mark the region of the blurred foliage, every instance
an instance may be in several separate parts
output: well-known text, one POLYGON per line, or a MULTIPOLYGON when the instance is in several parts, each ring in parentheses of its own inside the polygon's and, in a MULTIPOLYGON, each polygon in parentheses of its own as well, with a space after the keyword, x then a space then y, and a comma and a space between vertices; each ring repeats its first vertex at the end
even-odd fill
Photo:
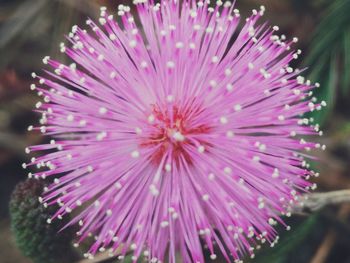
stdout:
POLYGON ((324 233, 323 227, 318 214, 315 214, 306 219, 298 220, 294 220, 293 225, 294 227, 287 233, 282 229, 279 230, 280 235, 280 239, 274 248, 266 247, 256 254, 256 258, 251 263, 265 263, 269 262, 274 263, 284 263, 305 262, 309 262, 310 259, 316 248, 315 245, 317 246, 317 242, 310 242, 312 239, 318 241, 324 233), (295 253, 302 248, 310 253, 295 253))
POLYGON ((65 230, 60 233, 60 229, 67 223, 67 219, 61 221, 55 220, 49 225, 46 220, 56 211, 57 207, 51 206, 45 209, 42 204, 39 203, 38 198, 42 193, 44 185, 43 182, 35 179, 29 179, 18 184, 12 194, 10 204, 11 227, 18 246, 24 255, 32 259, 36 263, 58 263, 71 262, 76 258, 72 248, 71 242, 74 236, 74 229, 65 230))
POLYGON ((35 70, 40 69, 42 65, 40 59, 49 53, 57 58, 64 59, 58 49, 60 42, 65 41, 65 36, 73 25, 81 22, 89 16, 94 18, 98 15, 97 11, 97 5, 94 1, 76 0, 12 0, 2 5, 0 9, 0 53, 5 54, 0 61, 0 68, 4 68, 13 66, 19 69, 26 70, 30 69, 35 70))
POLYGON ((310 45, 308 55, 303 63, 310 68, 309 75, 310 79, 321 83, 321 87, 315 90, 315 94, 319 101, 325 100, 328 105, 327 109, 320 111, 316 111, 312 114, 317 123, 323 123, 332 112, 337 95, 344 96, 349 95, 350 85, 350 0, 336 0, 334 1, 327 1, 328 5, 325 11, 325 15, 321 20, 317 27, 311 44, 310 45))

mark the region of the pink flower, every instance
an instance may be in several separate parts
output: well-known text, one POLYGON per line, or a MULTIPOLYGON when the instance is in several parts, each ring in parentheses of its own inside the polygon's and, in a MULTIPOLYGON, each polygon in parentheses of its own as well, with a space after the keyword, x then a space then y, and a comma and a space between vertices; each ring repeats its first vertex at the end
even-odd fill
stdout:
POLYGON ((253 256, 255 247, 262 242, 275 243, 277 236, 273 226, 278 222, 284 224, 280 216, 289 214, 290 206, 298 202, 298 196, 316 186, 306 180, 315 173, 309 170, 303 157, 310 157, 302 152, 321 145, 306 141, 299 136, 317 134, 319 127, 301 115, 309 111, 319 110, 324 103, 319 104, 311 97, 314 86, 288 64, 301 53, 290 49, 293 42, 276 35, 277 27, 270 28, 257 22, 264 12, 264 7, 250 15, 239 31, 240 15, 230 2, 217 1, 216 6, 210 8, 206 2, 164 0, 157 4, 140 0, 135 0, 138 15, 134 17, 128 6, 119 5, 118 18, 122 21, 119 25, 114 17, 101 7, 100 27, 89 19, 90 32, 74 26, 68 38, 69 47, 61 43, 61 51, 75 62, 67 66, 47 57, 43 61, 54 68, 54 73, 47 71, 46 77, 34 75, 41 85, 32 85, 44 99, 36 105, 42 115, 41 126, 33 128, 53 138, 50 143, 29 147, 26 152, 43 150, 47 153, 25 165, 41 168, 31 176, 52 181, 41 200, 46 205, 58 203, 60 208, 51 220, 56 220, 75 209, 76 215, 69 225, 80 224, 78 244, 92 233, 96 241, 85 256, 91 257, 99 250, 109 249, 111 255, 117 254, 121 260, 127 252, 132 251, 134 260, 144 255, 151 262, 169 261, 174 263, 176 253, 180 252, 183 262, 204 262, 202 247, 207 247, 213 260, 219 251, 226 259, 239 261, 246 253, 253 256))

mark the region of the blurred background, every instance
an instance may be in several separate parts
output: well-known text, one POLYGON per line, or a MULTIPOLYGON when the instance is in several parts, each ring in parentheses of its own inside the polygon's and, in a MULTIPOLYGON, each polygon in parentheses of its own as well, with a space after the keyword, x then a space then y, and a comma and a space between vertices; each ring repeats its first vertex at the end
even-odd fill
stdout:
MULTIPOLYGON (((27 178, 27 172, 21 168, 21 164, 29 160, 24 151, 25 146, 36 144, 42 140, 39 134, 27 132, 27 126, 38 122, 38 117, 32 110, 38 98, 29 88, 31 81, 31 72, 42 70, 42 58, 47 54, 62 61, 66 60, 59 51, 59 44, 74 24, 84 25, 86 17, 95 18, 99 15, 99 6, 104 5, 115 12, 119 3, 130 4, 131 1, 104 0, 0 0, 0 237, 0 263, 20 263, 33 262, 20 252, 10 231, 9 200, 15 185, 27 178)), ((316 92, 319 100, 325 100, 328 105, 325 110, 312 114, 316 121, 322 124, 324 135, 320 140, 327 145, 327 150, 321 153, 317 152, 320 161, 312 166, 320 172, 321 176, 315 179, 318 185, 318 191, 327 192, 350 188, 350 0, 238 0, 237 5, 243 15, 263 4, 267 9, 265 17, 271 24, 280 26, 280 31, 288 37, 298 36, 299 42, 295 45, 303 51, 301 58, 293 66, 301 68, 308 67, 305 75, 313 81, 318 81, 322 85, 316 92)), ((350 262, 350 205, 345 203, 325 207, 316 212, 305 215, 296 215, 286 220, 293 227, 290 232, 281 231, 280 243, 273 249, 262 249, 251 262, 272 263, 343 263, 350 262)))

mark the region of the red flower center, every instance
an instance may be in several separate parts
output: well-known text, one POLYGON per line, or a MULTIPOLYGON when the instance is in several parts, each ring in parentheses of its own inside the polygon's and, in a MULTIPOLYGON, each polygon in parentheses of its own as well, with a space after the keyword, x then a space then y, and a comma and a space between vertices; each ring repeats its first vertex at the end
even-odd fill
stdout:
POLYGON ((203 113, 203 108, 199 106, 196 106, 192 103, 181 107, 174 105, 164 105, 161 107, 157 105, 152 105, 152 113, 149 119, 149 124, 151 127, 151 131, 141 144, 142 147, 148 147, 153 146, 155 150, 150 159, 152 163, 159 164, 163 158, 165 154, 168 154, 177 166, 181 160, 181 159, 189 164, 192 164, 192 159, 189 149, 191 147, 195 149, 199 147, 203 147, 208 148, 209 144, 205 139, 201 138, 201 135, 209 133, 212 129, 210 125, 201 123, 200 118, 203 113))

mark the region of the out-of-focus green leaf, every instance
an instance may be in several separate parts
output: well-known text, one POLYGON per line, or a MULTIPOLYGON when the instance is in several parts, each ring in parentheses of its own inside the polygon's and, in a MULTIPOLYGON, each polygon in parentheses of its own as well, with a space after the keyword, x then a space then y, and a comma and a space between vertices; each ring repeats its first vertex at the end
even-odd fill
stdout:
POLYGON ((342 90, 345 95, 350 88, 350 24, 349 26, 344 34, 344 74, 342 84, 342 90))
POLYGON ((33 4, 33 0, 27 0, 18 7, 10 19, 0 27, 0 48, 3 48, 5 46, 15 37, 22 31, 23 32, 24 30, 37 14, 42 10, 45 5, 47 5, 47 1, 43 0, 38 0, 33 4), (22 19, 18 19, 19 16, 22 19))
MULTIPOLYGON (((273 249, 269 248, 264 249, 256 255, 255 259, 250 262, 255 263, 265 263, 269 262, 274 263, 285 263, 290 262, 291 254, 296 252, 294 251, 298 251, 298 247, 302 246, 307 240, 306 240, 308 236, 317 229, 318 225, 319 218, 318 214, 313 214, 315 215, 310 216, 307 220, 296 227, 289 232, 288 233, 284 233, 279 242, 273 249)), ((296 259, 295 255, 293 259, 296 259)), ((298 260, 294 262, 299 262, 298 260)))
POLYGON ((337 90, 342 90, 344 96, 350 89, 350 19, 350 0, 338 0, 334 1, 330 1, 326 12, 327 14, 319 24, 311 44, 310 52, 303 64, 310 66, 309 77, 313 81, 321 82, 321 87, 314 92, 319 101, 325 100, 329 106, 321 111, 314 111, 311 115, 317 123, 323 123, 327 118, 332 110, 337 94, 337 90), (336 86, 341 86, 340 89, 336 86))
POLYGON ((336 93, 336 85, 338 76, 337 75, 337 59, 336 54, 332 54, 329 59, 327 57, 328 64, 319 63, 316 68, 316 70, 312 72, 309 76, 311 80, 316 81, 316 80, 322 83, 321 87, 314 90, 314 94, 320 102, 322 100, 326 101, 328 106, 320 111, 316 110, 310 114, 314 119, 314 123, 323 123, 330 113, 333 107, 336 93))
POLYGON ((75 24, 83 24, 87 16, 95 20, 98 15, 99 6, 96 1, 76 0, 16 0, 16 4, 6 5, 5 9, 0 3, 0 15, 4 15, 5 19, 0 21, 0 52, 1 56, 0 65, 0 69, 14 66, 21 71, 27 71, 32 72, 42 68, 40 57, 50 54, 63 62, 59 47, 60 42, 66 42, 64 35, 69 33, 71 27, 75 24))
POLYGON ((327 11, 327 14, 319 24, 316 30, 311 46, 310 52, 305 62, 308 64, 312 64, 321 56, 326 53, 330 53, 334 47, 333 44, 341 42, 344 31, 344 29, 350 22, 350 16, 348 15, 350 10, 350 1, 346 0, 339 0, 332 2, 327 11))

